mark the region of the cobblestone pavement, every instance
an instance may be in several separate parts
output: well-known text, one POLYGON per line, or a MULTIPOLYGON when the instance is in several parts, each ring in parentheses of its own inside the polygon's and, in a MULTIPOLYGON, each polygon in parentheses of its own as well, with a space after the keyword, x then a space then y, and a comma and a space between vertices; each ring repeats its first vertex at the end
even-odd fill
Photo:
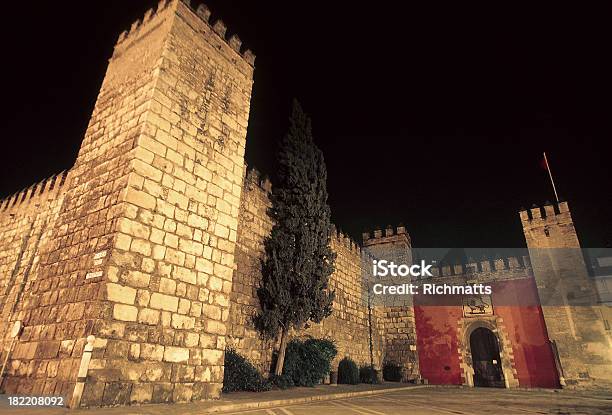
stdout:
POLYGON ((463 415, 478 414, 553 414, 557 415, 572 414, 612 414, 612 395, 581 395, 568 392, 530 391, 517 390, 511 391, 500 389, 479 389, 428 388, 416 390, 401 391, 378 395, 279 407, 268 409, 237 412, 230 412, 234 414, 265 415, 329 415, 352 414, 364 415, 439 414, 463 415))

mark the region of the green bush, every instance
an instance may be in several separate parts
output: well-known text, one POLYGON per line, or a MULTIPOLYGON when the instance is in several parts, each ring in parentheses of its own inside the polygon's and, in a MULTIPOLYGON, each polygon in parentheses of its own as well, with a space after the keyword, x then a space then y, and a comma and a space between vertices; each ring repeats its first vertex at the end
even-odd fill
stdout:
POLYGON ((359 373, 360 383, 375 384, 379 383, 378 376, 378 371, 369 365, 364 365, 359 368, 359 373))
POLYGON ((249 361, 229 347, 225 352, 224 368, 223 392, 248 391, 258 392, 270 390, 271 386, 270 384, 249 361))
POLYGON ((340 361, 338 368, 338 384, 358 384, 360 379, 358 365, 351 359, 346 357, 340 361))
POLYGON ((292 379, 284 375, 278 376, 273 374, 271 375, 270 376, 269 381, 275 386, 280 389, 287 389, 295 386, 295 385, 292 379))
POLYGON ((304 343, 305 347, 311 349, 314 353, 318 355, 318 359, 321 359, 321 363, 322 367, 323 375, 326 375, 331 369, 331 363, 337 354, 337 349, 333 341, 326 339, 321 339, 309 338, 304 343))
POLYGON ((402 381, 402 367, 394 362, 386 362, 383 366, 383 377, 385 381, 391 381, 398 382, 402 381))
POLYGON ((319 383, 329 372, 331 368, 331 362, 337 353, 337 349, 332 341, 324 339, 309 339, 303 342, 298 339, 293 339, 287 346, 282 378, 275 377, 274 381, 280 388, 294 386, 313 386, 319 383))

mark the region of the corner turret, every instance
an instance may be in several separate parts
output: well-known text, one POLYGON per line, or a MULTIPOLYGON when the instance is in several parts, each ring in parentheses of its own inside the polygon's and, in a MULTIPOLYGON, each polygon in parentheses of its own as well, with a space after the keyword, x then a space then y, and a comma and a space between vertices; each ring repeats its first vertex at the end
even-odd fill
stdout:
POLYGON ((544 317, 552 349, 556 356, 557 368, 561 385, 572 388, 592 387, 594 385, 609 387, 612 382, 612 356, 609 336, 606 332, 597 303, 597 293, 593 282, 588 274, 583 255, 567 202, 552 204, 548 202, 542 207, 535 205, 529 210, 522 209, 519 213, 527 245, 544 317))

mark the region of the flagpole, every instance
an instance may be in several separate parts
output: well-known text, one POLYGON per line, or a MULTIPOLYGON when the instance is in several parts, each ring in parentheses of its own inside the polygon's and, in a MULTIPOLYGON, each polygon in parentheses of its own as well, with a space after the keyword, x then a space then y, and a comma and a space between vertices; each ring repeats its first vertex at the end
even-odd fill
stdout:
POLYGON ((546 154, 547 153, 543 152, 545 164, 551 181, 557 203, 559 203, 559 200, 555 184, 553 178, 550 168, 547 158, 546 154))

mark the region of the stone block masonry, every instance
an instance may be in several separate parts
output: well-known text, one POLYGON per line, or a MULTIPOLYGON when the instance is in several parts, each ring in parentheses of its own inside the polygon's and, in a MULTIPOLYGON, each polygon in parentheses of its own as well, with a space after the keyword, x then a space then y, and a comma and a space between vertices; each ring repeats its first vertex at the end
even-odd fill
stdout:
POLYGON ((230 321, 227 341, 229 346, 234 348, 240 353, 246 357, 264 373, 269 371, 272 358, 272 354, 275 343, 262 340, 252 324, 252 319, 260 308, 256 290, 261 279, 261 260, 264 254, 263 242, 265 237, 271 231, 273 224, 267 210, 272 206, 268 196, 272 186, 268 180, 262 180, 256 170, 249 170, 246 175, 241 201, 238 235, 235 253, 237 266, 234 272, 230 297, 230 321))
MULTIPOLYGON (((272 221, 267 212, 270 206, 269 194, 271 186, 269 181, 261 179, 259 174, 253 169, 247 173, 241 203, 236 258, 237 267, 233 275, 230 307, 231 313, 228 337, 228 344, 255 364, 262 372, 268 373, 276 343, 262 340, 252 325, 252 319, 259 309, 259 302, 256 292, 261 276, 261 261, 264 252, 263 241, 272 228, 272 221)), ((330 288, 336 292, 332 315, 319 324, 312 324, 307 330, 291 333, 296 337, 307 337, 328 338, 334 340, 338 348, 338 354, 333 364, 336 369, 339 361, 347 355, 363 366, 370 363, 368 316, 367 303, 362 282, 362 268, 361 251, 357 244, 341 234, 337 234, 332 237, 331 244, 333 251, 337 254, 336 271, 331 275, 330 288)), ((380 367, 383 357, 383 342, 384 328, 379 321, 380 316, 377 310, 373 310, 373 346, 375 364, 380 367)))
POLYGON ((348 356, 360 365, 370 365, 370 321, 372 326, 372 342, 373 362, 376 368, 381 368, 385 355, 384 350, 385 327, 382 320, 382 314, 372 306, 371 316, 368 315, 367 290, 363 282, 362 253, 361 248, 342 233, 332 236, 331 245, 332 249, 336 254, 336 269, 332 275, 330 281, 331 289, 335 290, 336 296, 333 306, 332 315, 324 320, 319 324, 314 324, 302 334, 309 336, 329 338, 334 340, 339 351, 332 365, 336 371, 339 361, 348 356))
POLYGON ((572 388, 592 388, 601 387, 612 389, 612 356, 611 349, 612 339, 606 330, 598 308, 606 305, 599 305, 594 283, 588 274, 583 255, 567 202, 562 202, 556 205, 547 204, 542 208, 535 206, 531 209, 521 211, 520 216, 526 240, 549 337, 553 344, 557 354, 561 381, 565 386, 572 388))
POLYGON ((29 390, 53 392, 56 388, 61 391, 69 387, 68 378, 63 375, 69 371, 82 350, 81 342, 75 349, 75 341, 55 340, 57 331, 76 330, 84 312, 75 302, 78 289, 69 290, 64 283, 60 286, 55 282, 38 278, 42 259, 41 252, 47 251, 51 242, 50 236, 56 225, 60 209, 64 201, 66 189, 70 186, 68 172, 63 172, 0 202, 0 337, 2 344, 0 360, 3 361, 10 350, 10 331, 16 321, 27 321, 32 324, 25 327, 21 336, 21 342, 17 343, 6 371, 11 375, 28 378, 23 387, 29 390), (61 355, 64 361, 61 368, 58 359, 48 359, 61 355), (38 363, 34 363, 33 359, 38 354, 44 358, 38 363), (50 377, 48 384, 39 379, 50 377), (48 322, 59 324, 44 324, 48 322))
MULTIPOLYGON (((64 396, 73 407, 109 406, 143 403, 180 402, 219 398, 222 386, 225 345, 234 347, 266 372, 270 366, 274 342, 262 342, 250 321, 259 306, 256 291, 260 279, 263 242, 273 224, 268 214, 270 185, 252 171, 246 174, 244 155, 255 58, 235 34, 226 40, 226 26, 219 20, 210 24, 210 11, 202 4, 194 10, 187 1, 163 1, 119 37, 74 166, 67 172, 41 182, 0 203, 0 360, 9 359, 1 389, 8 394, 64 396), (24 328, 12 349, 11 327, 19 320, 24 328)), ((472 326, 461 323, 462 308, 437 310, 433 318, 412 302, 375 306, 369 313, 364 282, 372 256, 406 264, 412 262, 410 238, 403 227, 366 234, 363 249, 339 232, 330 240, 337 259, 330 287, 337 292, 331 317, 294 335, 332 338, 340 349, 334 366, 346 355, 361 364, 370 364, 370 330, 375 366, 391 360, 405 367, 404 380, 413 380, 424 374, 440 383, 470 383, 470 354, 465 335, 472 326), (440 368, 443 358, 451 361, 440 368)), ((609 339, 593 307, 560 306, 529 309, 496 307, 495 315, 478 323, 499 330, 508 385, 557 385, 557 372, 534 380, 531 372, 521 369, 551 353, 549 339, 555 343, 559 365, 547 365, 546 370, 558 369, 567 387, 610 385, 609 339), (514 378, 511 365, 516 365, 518 380, 514 378)), ((579 248, 568 205, 520 212, 533 269, 533 277, 513 265, 489 268, 489 263, 467 265, 508 284, 519 277, 543 298, 587 286, 588 276, 581 256, 537 253, 539 248, 579 248), (563 291, 550 290, 560 280, 563 291)), ((459 266, 440 268, 433 278, 458 279, 459 266)))
MULTIPOLYGON (((413 381, 420 377, 419 363, 416 348, 417 340, 416 327, 412 296, 408 296, 396 304, 395 300, 381 303, 379 298, 374 304, 378 315, 378 320, 384 328, 384 335, 382 348, 385 352, 384 361, 390 363, 401 365, 403 369, 402 377, 403 381, 413 381)), ((384 230, 377 230, 372 233, 363 233, 363 270, 369 274, 369 278, 373 278, 371 270, 372 261, 383 259, 400 264, 412 264, 411 238, 402 225, 394 229, 389 226, 384 230)))
POLYGON ((243 175, 246 128, 248 120, 254 56, 251 52, 240 53, 241 43, 236 35, 226 41, 224 23, 208 24, 210 12, 202 5, 196 11, 182 1, 163 1, 119 38, 80 150, 63 194, 54 200, 53 210, 41 212, 53 219, 42 226, 43 217, 2 215, 3 242, 11 234, 1 258, 5 291, 29 273, 29 279, 17 303, 13 293, 3 295, 2 331, 7 345, 7 328, 14 320, 22 320, 26 328, 13 354, 4 387, 6 393, 63 395, 71 401, 86 336, 96 336, 80 406, 108 406, 132 403, 189 401, 219 397, 223 376, 223 359, 243 175), (41 228, 48 228, 48 237, 37 243, 41 228), (36 266, 21 271, 31 257, 36 266), (15 312, 8 314, 4 311, 13 300, 15 312))

